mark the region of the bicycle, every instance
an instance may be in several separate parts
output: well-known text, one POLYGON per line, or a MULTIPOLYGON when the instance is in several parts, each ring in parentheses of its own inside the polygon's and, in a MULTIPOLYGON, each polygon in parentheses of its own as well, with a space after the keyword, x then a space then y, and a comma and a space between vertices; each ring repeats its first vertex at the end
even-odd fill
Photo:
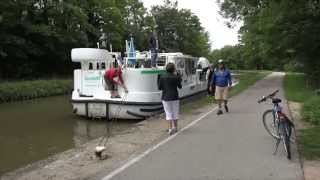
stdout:
POLYGON ((261 103, 266 101, 270 99, 273 105, 273 108, 265 111, 263 114, 263 123, 264 127, 269 134, 276 139, 276 148, 274 153, 272 154, 276 154, 279 145, 282 140, 284 147, 284 148, 287 154, 287 158, 291 160, 291 154, 290 143, 295 141, 291 138, 292 133, 292 129, 294 129, 294 125, 283 111, 281 105, 280 106, 281 100, 281 99, 275 97, 279 90, 276 90, 276 91, 272 93, 267 96, 263 96, 263 98, 259 100, 258 99, 258 103, 261 103))

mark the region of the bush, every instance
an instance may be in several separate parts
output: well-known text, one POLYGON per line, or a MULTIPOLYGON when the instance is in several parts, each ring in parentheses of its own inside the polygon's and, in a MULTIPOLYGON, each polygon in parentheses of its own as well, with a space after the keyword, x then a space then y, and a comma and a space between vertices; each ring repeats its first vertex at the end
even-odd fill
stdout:
POLYGON ((296 62, 292 61, 290 61, 290 62, 284 65, 284 70, 287 72, 297 72, 302 71, 300 70, 304 67, 302 65, 296 62))
POLYGON ((9 102, 13 101, 24 100, 50 96, 61 95, 70 93, 72 91, 73 85, 72 80, 37 80, 33 81, 11 82, 4 82, 0 83, 0 103, 9 102))
POLYGON ((305 74, 299 73, 286 73, 286 75, 284 81, 284 88, 286 97, 289 101, 293 101, 302 103, 307 99, 311 98, 314 94, 312 90, 312 89, 306 87, 306 78, 305 74))
POLYGON ((300 130, 299 131, 299 141, 298 141, 302 146, 303 147, 302 150, 303 157, 309 160, 319 160, 320 158, 320 127, 311 127, 311 128, 300 130))
POLYGON ((310 99, 305 102, 302 111, 302 113, 304 120, 314 125, 320 125, 320 96, 316 96, 310 99))

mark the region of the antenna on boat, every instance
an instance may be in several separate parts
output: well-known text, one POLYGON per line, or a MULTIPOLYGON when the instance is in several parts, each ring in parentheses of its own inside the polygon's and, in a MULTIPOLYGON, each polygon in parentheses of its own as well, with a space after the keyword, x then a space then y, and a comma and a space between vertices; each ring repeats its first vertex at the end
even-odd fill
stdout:
POLYGON ((125 40, 126 51, 126 55, 128 55, 128 40, 125 40))
MULTIPOLYGON (((125 56, 128 57, 128 48, 129 50, 128 44, 128 40, 125 40, 125 48, 126 48, 125 52, 125 56)), ((125 63, 127 66, 128 62, 128 58, 125 58, 125 63)))

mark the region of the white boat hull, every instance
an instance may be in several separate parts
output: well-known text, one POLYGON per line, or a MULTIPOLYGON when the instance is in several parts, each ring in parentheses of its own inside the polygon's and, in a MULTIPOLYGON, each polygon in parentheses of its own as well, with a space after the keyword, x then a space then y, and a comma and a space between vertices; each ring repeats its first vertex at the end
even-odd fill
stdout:
MULTIPOLYGON (((145 119, 160 113, 163 112, 163 107, 161 102, 154 102, 150 103, 146 102, 129 102, 125 101, 121 102, 117 102, 110 100, 101 100, 95 99, 97 100, 73 101, 73 107, 74 111, 77 115, 84 116, 88 118, 95 118, 116 119, 114 118, 121 119, 145 119)), ((187 96, 181 98, 181 102, 189 101, 187 100, 204 95, 206 92, 205 88, 203 90, 187 96)))

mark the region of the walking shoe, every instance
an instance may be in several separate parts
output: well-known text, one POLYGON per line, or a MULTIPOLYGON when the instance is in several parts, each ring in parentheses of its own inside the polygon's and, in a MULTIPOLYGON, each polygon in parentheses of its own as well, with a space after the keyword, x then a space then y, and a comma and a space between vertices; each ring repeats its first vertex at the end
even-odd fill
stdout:
POLYGON ((222 110, 220 108, 217 112, 217 115, 219 115, 223 114, 222 110))
POLYGON ((172 130, 174 135, 175 132, 176 134, 178 130, 177 129, 177 128, 173 128, 172 130))
POLYGON ((228 113, 229 111, 228 106, 226 104, 224 107, 226 112, 228 113))
POLYGON ((174 130, 173 129, 169 129, 168 132, 169 135, 173 135, 174 134, 174 130))

